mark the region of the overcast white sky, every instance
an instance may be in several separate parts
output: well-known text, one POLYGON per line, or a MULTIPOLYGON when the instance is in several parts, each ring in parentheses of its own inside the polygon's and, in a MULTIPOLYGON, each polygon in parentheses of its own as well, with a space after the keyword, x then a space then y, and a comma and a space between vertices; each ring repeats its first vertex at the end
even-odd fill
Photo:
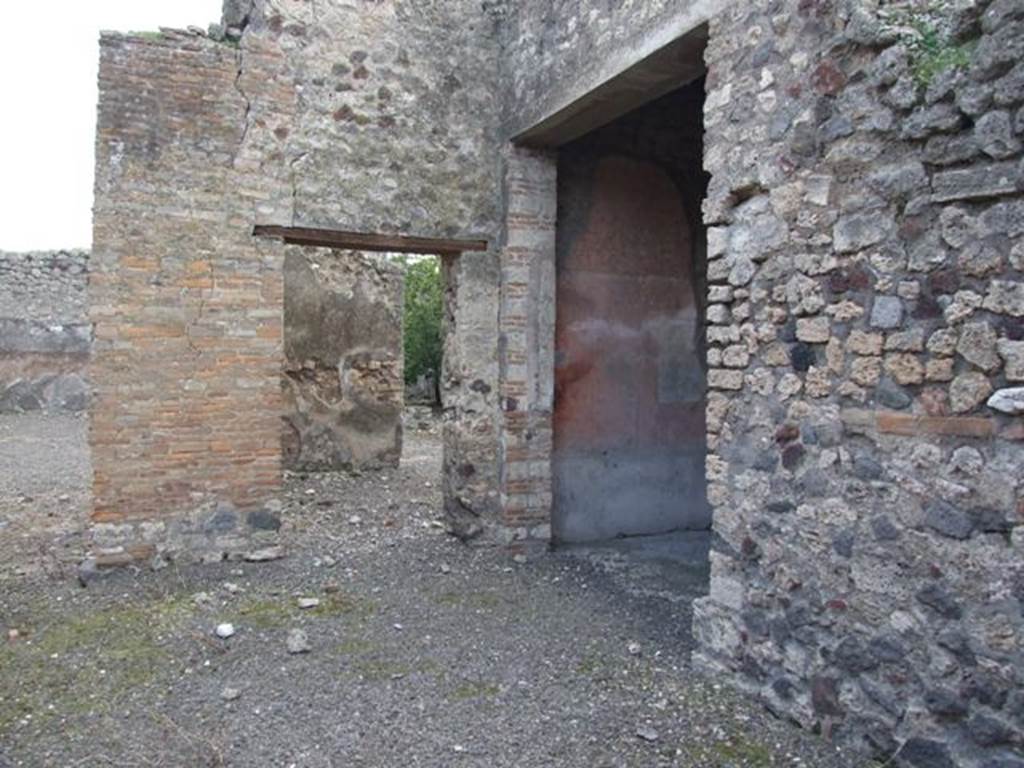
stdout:
POLYGON ((145 31, 165 27, 205 26, 220 19, 221 0, 51 0, 47 2, 12 0, 4 3, 4 33, 0 53, 0 235, 0 251, 89 247, 91 240, 91 218, 95 116, 97 92, 98 33, 102 29, 145 31))

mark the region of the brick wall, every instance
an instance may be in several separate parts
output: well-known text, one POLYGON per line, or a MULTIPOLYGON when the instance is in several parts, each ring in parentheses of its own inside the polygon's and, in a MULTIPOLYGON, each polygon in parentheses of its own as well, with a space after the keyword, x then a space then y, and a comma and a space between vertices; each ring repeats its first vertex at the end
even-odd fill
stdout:
POLYGON ((506 232, 501 257, 500 341, 501 359, 500 407, 502 414, 501 461, 501 537, 521 541, 550 539, 552 422, 554 351, 555 224, 557 167, 554 154, 511 147, 506 154, 506 232))
POLYGON ((90 432, 94 471, 93 543, 97 555, 110 561, 180 550, 214 555, 248 546, 251 535, 274 525, 263 506, 280 485, 280 369, 282 334, 282 246, 252 241, 251 228, 257 216, 271 217, 291 191, 279 182, 274 163, 274 129, 291 120, 292 89, 280 86, 281 64, 273 55, 249 52, 244 73, 237 48, 192 35, 139 36, 106 34, 101 41, 96 193, 90 311, 95 327, 95 353, 90 372, 94 385, 90 432))

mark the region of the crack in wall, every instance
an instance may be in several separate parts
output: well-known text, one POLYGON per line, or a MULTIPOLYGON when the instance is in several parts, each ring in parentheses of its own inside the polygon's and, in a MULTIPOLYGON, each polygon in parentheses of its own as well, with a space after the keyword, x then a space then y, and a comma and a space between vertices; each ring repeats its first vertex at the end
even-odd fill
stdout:
POLYGON ((199 288, 199 305, 194 319, 186 325, 185 332, 187 343, 190 349, 194 354, 196 358, 202 355, 202 350, 197 347, 192 336, 192 329, 202 324, 207 306, 207 297, 204 291, 213 291, 215 287, 214 265, 212 253, 208 252, 205 255, 205 260, 208 268, 210 284, 208 289, 199 288))
POLYGON ((239 143, 240 150, 244 148, 251 125, 250 117, 252 109, 252 103, 250 98, 241 85, 241 79, 244 73, 244 49, 239 46, 236 57, 237 65, 237 73, 234 82, 234 88, 244 101, 245 107, 243 118, 243 128, 239 143))
POLYGON ((307 152, 303 152, 298 155, 289 161, 289 181, 291 189, 291 226, 297 226, 298 194, 297 178, 295 168, 296 164, 302 161, 307 156, 307 152))

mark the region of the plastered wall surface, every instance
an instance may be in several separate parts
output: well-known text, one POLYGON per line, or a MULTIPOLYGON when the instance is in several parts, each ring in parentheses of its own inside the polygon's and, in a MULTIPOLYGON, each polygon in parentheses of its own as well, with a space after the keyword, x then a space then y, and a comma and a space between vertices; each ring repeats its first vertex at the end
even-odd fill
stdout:
POLYGON ((402 447, 402 412, 404 397, 402 329, 403 275, 401 267, 380 256, 356 252, 291 246, 286 252, 284 268, 284 368, 282 380, 285 410, 282 439, 285 465, 288 469, 317 471, 398 466, 402 447))
POLYGON ((704 239, 699 210, 705 183, 701 169, 701 89, 699 83, 634 112, 562 148, 559 153, 555 367, 553 535, 557 541, 609 540, 621 536, 708 529, 711 518, 704 487, 705 426, 704 417, 705 382, 702 285, 704 239))

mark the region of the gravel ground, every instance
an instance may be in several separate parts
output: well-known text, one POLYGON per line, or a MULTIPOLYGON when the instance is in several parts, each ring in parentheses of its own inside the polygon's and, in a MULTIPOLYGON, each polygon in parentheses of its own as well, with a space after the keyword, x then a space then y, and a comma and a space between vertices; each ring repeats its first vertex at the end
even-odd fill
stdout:
POLYGON ((85 588, 40 569, 0 576, 0 768, 11 766, 274 766, 306 768, 353 766, 770 766, 861 767, 853 758, 773 717, 745 698, 696 674, 690 667, 689 605, 701 581, 692 574, 658 584, 659 561, 640 562, 614 550, 555 553, 520 564, 495 551, 466 548, 446 536, 439 525, 439 440, 434 432, 410 432, 402 469, 377 475, 290 477, 284 538, 290 557, 270 563, 121 571, 85 588), (309 653, 289 654, 286 640, 294 629, 307 634, 309 653), (232 623, 236 634, 222 641, 213 632, 222 623, 232 623), (299 598, 316 598, 320 605, 301 610, 299 598))
POLYGON ((55 577, 71 574, 83 555, 81 532, 89 507, 88 490, 91 474, 84 416, 66 415, 21 414, 0 414, 0 575, 25 575, 42 572, 55 577))

